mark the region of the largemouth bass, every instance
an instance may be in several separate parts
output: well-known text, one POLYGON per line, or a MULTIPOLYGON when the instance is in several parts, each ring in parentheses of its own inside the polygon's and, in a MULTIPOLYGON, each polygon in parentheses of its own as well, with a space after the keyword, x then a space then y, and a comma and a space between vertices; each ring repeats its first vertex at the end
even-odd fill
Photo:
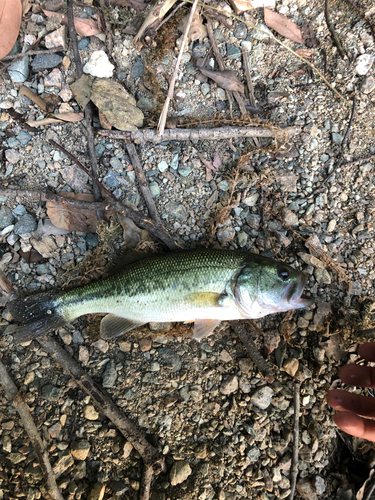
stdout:
POLYGON ((82 315, 93 313, 108 313, 101 321, 100 332, 103 339, 112 339, 148 322, 160 322, 195 321, 194 338, 198 340, 210 334, 222 320, 255 319, 273 313, 310 306, 313 301, 302 296, 306 279, 305 275, 283 263, 252 253, 241 251, 202 249, 157 255, 138 254, 137 259, 128 265, 117 275, 71 290, 56 292, 47 292, 14 301, 9 304, 9 309, 14 319, 24 323, 19 329, 15 337, 16 342, 24 342, 62 326, 82 315))

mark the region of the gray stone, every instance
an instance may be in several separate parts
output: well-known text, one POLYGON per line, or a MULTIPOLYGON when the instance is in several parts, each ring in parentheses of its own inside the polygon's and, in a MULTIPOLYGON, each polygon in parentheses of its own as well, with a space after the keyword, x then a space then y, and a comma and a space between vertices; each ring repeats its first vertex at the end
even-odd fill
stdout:
POLYGON ((263 40, 273 36, 272 32, 269 30, 267 26, 261 23, 260 23, 255 26, 259 29, 253 29, 250 34, 250 37, 256 40, 263 40))
POLYGON ((260 452, 259 448, 255 447, 251 448, 247 454, 248 459, 249 458, 251 463, 255 463, 258 462, 260 456, 260 452))
POLYGON ((238 380, 237 376, 233 375, 227 375, 223 377, 223 380, 219 389, 222 394, 227 395, 231 394, 237 390, 238 388, 238 380))
POLYGON ((157 106, 158 103, 156 99, 151 97, 152 98, 146 97, 141 97, 137 102, 137 107, 143 111, 149 111, 153 109, 157 106))
POLYGON ((81 192, 85 186, 88 180, 88 175, 77 167, 72 165, 70 165, 59 171, 64 181, 74 190, 81 192))
POLYGON ((341 145, 343 140, 343 136, 342 135, 338 133, 332 132, 332 141, 335 143, 339 145, 341 145))
POLYGON ((116 157, 112 157, 110 161, 110 164, 113 169, 118 172, 122 172, 124 168, 122 163, 120 159, 116 157))
POLYGON ((118 173, 112 170, 110 170, 105 177, 104 176, 103 182, 107 187, 114 188, 118 186, 119 184, 119 180, 118 182, 117 177, 118 173))
POLYGON ((330 284, 331 282, 331 277, 329 273, 326 269, 322 268, 316 268, 314 272, 314 275, 318 283, 323 284, 330 284))
POLYGON ((17 147, 21 144, 20 143, 15 137, 10 137, 6 142, 8 147, 13 148, 17 147))
POLYGON ((183 204, 179 204, 176 202, 169 202, 165 207, 166 212, 170 213, 172 215, 178 220, 182 222, 186 221, 188 216, 188 213, 186 209, 183 204))
POLYGON ((178 168, 178 172, 181 176, 186 177, 192 172, 192 170, 189 166, 185 165, 183 165, 178 168))
POLYGON ((35 230, 37 226, 37 224, 35 220, 31 215, 26 213, 26 214, 21 217, 14 227, 14 232, 16 235, 20 235, 24 234, 29 233, 35 230))
POLYGON ((194 58, 198 59, 201 58, 205 57, 207 51, 207 47, 205 45, 201 44, 198 44, 194 46, 192 53, 194 58))
POLYGON ((42 397, 44 397, 47 401, 56 402, 61 396, 63 392, 63 390, 62 389, 51 384, 47 384, 42 387, 42 397))
POLYGON ((161 348, 158 352, 160 358, 163 365, 169 368, 173 371, 179 371, 181 368, 181 360, 179 355, 171 349, 167 348, 161 348))
POLYGON ((138 59, 134 64, 132 67, 130 74, 131 77, 135 79, 136 78, 143 76, 144 76, 144 65, 142 60, 138 59))
POLYGON ((245 24, 244 23, 240 23, 237 27, 234 32, 234 36, 239 39, 245 39, 247 35, 247 28, 245 24))
POLYGON ((173 158, 171 162, 170 166, 172 169, 177 170, 179 162, 179 156, 177 152, 173 158))
POLYGON ((41 71, 45 69, 55 68, 60 64, 63 58, 57 54, 53 53, 46 54, 37 54, 31 64, 32 70, 35 72, 41 71))
POLYGON ((162 172, 166 171, 168 168, 168 164, 167 162, 163 160, 163 161, 159 162, 157 166, 159 171, 162 172))
POLYGON ((224 180, 220 182, 219 181, 218 188, 219 189, 226 192, 227 191, 229 190, 229 185, 227 180, 224 180))
POLYGON ((13 223, 14 219, 12 212, 9 208, 5 206, 1 206, 0 211, 0 230, 1 230, 7 227, 13 223))
POLYGON ((125 200, 126 198, 127 203, 134 209, 138 209, 137 208, 140 202, 140 194, 131 192, 127 194, 125 200))
POLYGON ((17 135, 17 139, 21 144, 25 144, 31 140, 32 138, 32 136, 28 133, 24 131, 22 131, 17 135))
POLYGON ((150 187, 150 191, 153 198, 156 198, 160 196, 160 188, 157 182, 153 181, 155 182, 151 182, 149 186, 150 187))
POLYGON ((84 50, 87 49, 90 43, 90 38, 88 37, 83 37, 78 43, 78 47, 80 50, 84 50))
POLYGON ((29 75, 29 57, 27 56, 20 60, 14 61, 8 68, 8 72, 12 82, 17 83, 22 83, 26 81, 29 75))
POLYGON ((252 403, 257 407, 263 410, 264 410, 270 406, 274 392, 271 387, 265 386, 257 390, 250 398, 252 403))
POLYGON ((88 233, 85 238, 86 240, 87 246, 91 249, 97 247, 99 239, 97 234, 94 234, 88 233))
POLYGON ((209 84, 207 83, 203 83, 200 88, 201 91, 204 96, 205 96, 210 92, 211 88, 209 84))
POLYGON ((247 244, 248 239, 248 235, 243 231, 242 231, 237 234, 237 239, 239 247, 242 248, 247 244))
POLYGON ((116 381, 117 377, 117 372, 114 364, 112 363, 108 363, 105 370, 103 377, 103 384, 102 382, 103 387, 108 388, 109 388, 113 387, 116 381))
POLYGON ((183 460, 174 463, 170 471, 169 477, 170 479, 171 485, 174 486, 180 484, 186 480, 190 475, 192 471, 188 462, 183 460))
POLYGON ((239 59, 241 56, 241 52, 239 48, 231 44, 227 43, 226 46, 227 54, 227 58, 230 59, 239 59))
POLYGON ((20 156, 19 152, 13 149, 9 149, 5 151, 5 156, 9 163, 14 164, 18 163, 19 159, 20 161, 20 156))

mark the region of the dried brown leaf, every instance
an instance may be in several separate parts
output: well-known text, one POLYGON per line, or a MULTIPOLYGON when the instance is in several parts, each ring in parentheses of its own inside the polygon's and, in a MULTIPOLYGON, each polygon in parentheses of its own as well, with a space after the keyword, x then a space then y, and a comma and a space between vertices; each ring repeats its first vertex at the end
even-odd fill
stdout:
POLYGON ((22 15, 23 17, 27 14, 30 9, 32 5, 33 4, 29 1, 31 0, 21 0, 22 8, 22 15))
MULTIPOLYGON (((75 17, 74 20, 74 24, 77 34, 84 36, 91 36, 96 35, 102 33, 97 24, 94 20, 90 19, 79 18, 75 17)), ((53 11, 43 10, 44 14, 49 17, 57 17, 61 19, 61 24, 68 26, 68 21, 67 16, 53 11)))
POLYGON ((312 22, 309 20, 305 20, 302 22, 301 29, 301 34, 305 44, 308 48, 313 48, 317 46, 318 45, 318 41, 317 39, 314 31, 312 22))
POLYGON ((301 31, 297 26, 297 25, 284 16, 264 7, 264 16, 265 24, 270 28, 274 30, 281 35, 295 42, 300 44, 304 44, 304 40, 302 36, 301 31))
POLYGON ((199 158, 206 167, 207 168, 212 171, 215 172, 216 172, 216 168, 214 166, 211 161, 207 160, 199 153, 198 154, 199 158))
MULTIPOLYGON (((77 209, 69 205, 69 200, 68 200, 57 203, 50 201, 47 202, 47 213, 51 221, 56 227, 72 231, 78 231, 88 233, 95 233, 96 231, 97 217, 96 210, 92 209, 82 209, 78 211, 77 209)), ((72 198, 85 201, 94 201, 92 194, 76 193, 58 193, 67 198, 72 198)))
POLYGON ((43 257, 38 251, 33 248, 31 248, 31 250, 27 252, 23 252, 21 249, 19 252, 20 256, 25 259, 27 263, 36 263, 40 262, 43 258, 43 257))
POLYGON ((39 120, 29 120, 25 122, 28 125, 35 128, 43 125, 47 125, 55 123, 68 122, 73 122, 73 123, 81 121, 84 119, 83 113, 56 113, 50 117, 39 120))
POLYGON ((244 85, 240 81, 236 75, 234 71, 230 70, 217 71, 213 71, 202 68, 199 68, 202 74, 208 77, 214 81, 222 88, 229 91, 236 91, 240 93, 244 93, 245 89, 244 85))
POLYGON ((314 51, 310 49, 297 49, 295 52, 302 57, 307 60, 311 61, 313 57, 314 53, 314 51))
POLYGON ((218 148, 216 148, 215 153, 214 159, 212 163, 215 168, 216 169, 220 167, 222 163, 220 157, 218 148))
POLYGON ((80 78, 70 85, 70 88, 78 105, 84 110, 90 100, 93 81, 92 77, 84 73, 80 78))
POLYGON ((7 277, 3 272, 4 271, 0 271, 0 289, 6 293, 12 293, 13 289, 13 286, 7 277))
MULTIPOLYGON (((206 27, 202 24, 202 19, 199 12, 195 11, 189 30, 188 37, 188 43, 195 41, 202 38, 207 35, 206 27)), ((179 29, 183 34, 187 25, 190 14, 188 14, 183 18, 181 20, 179 25, 179 29)))
POLYGON ((18 37, 22 19, 22 6, 20 0, 0 0, 0 59, 4 58, 12 49, 18 37))
POLYGON ((32 90, 25 86, 23 86, 20 90, 20 95, 25 97, 29 99, 41 109, 44 111, 47 111, 47 103, 41 98, 35 94, 32 90))

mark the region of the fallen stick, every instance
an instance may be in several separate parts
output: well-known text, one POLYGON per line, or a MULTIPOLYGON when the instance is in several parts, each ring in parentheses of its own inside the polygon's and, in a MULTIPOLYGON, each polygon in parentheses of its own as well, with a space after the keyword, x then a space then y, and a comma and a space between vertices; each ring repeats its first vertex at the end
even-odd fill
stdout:
MULTIPOLYGON (((44 476, 47 484, 48 492, 53 500, 64 500, 56 481, 56 480, 48 455, 36 426, 33 420, 28 406, 22 399, 22 397, 13 381, 9 375, 4 364, 0 361, 0 383, 3 387, 6 395, 8 399, 12 404, 20 416, 24 428, 28 435, 37 456, 44 476)), ((0 353, 0 360, 2 355, 0 353)))
POLYGON ((331 35, 333 42, 337 49, 342 59, 346 59, 346 54, 339 37, 336 31, 330 18, 330 16, 328 6, 328 0, 325 0, 325 5, 324 10, 326 23, 331 35))
POLYGON ((0 195, 10 197, 18 197, 25 198, 29 201, 39 202, 50 201, 63 205, 68 205, 73 208, 80 209, 93 209, 101 211, 115 211, 123 214, 130 219, 139 227, 146 230, 157 240, 162 242, 171 250, 180 250, 182 247, 178 242, 170 236, 163 226, 159 225, 150 219, 144 217, 139 213, 127 207, 120 202, 111 199, 103 202, 90 202, 66 198, 53 193, 30 190, 23 190, 7 188, 0 188, 0 195))
POLYGON ((232 321, 231 324, 232 327, 243 344, 245 348, 247 353, 252 360, 256 365, 267 381, 270 383, 274 382, 275 378, 274 370, 261 355, 254 342, 250 337, 248 332, 242 322, 238 321, 232 321))
MULTIPOLYGON (((87 141, 90 159, 91 171, 94 177, 98 179, 98 167, 94 139, 94 133, 92 125, 93 115, 92 104, 90 101, 86 106, 84 110, 87 135, 87 141)), ((78 78, 80 78, 83 74, 83 69, 78 47, 78 42, 77 35, 74 23, 73 4, 73 0, 67 0, 67 12, 69 32, 72 45, 78 78)), ((94 199, 97 203, 100 199, 100 191, 96 183, 93 183, 93 189, 94 199)), ((98 220, 102 219, 100 212, 97 213, 98 220)))
POLYGON ((300 401, 300 390, 301 384, 297 381, 294 386, 294 416, 293 439, 292 466, 291 467, 291 490, 289 500, 293 500, 294 498, 295 491, 298 472, 298 457, 299 435, 299 423, 300 401))
MULTIPOLYGON (((253 108, 256 108, 256 104, 253 85, 251 75, 248 56, 248 51, 245 50, 242 55, 243 55, 243 64, 246 77, 247 84, 249 93, 249 97, 250 103, 253 108)), ((261 148, 261 141, 257 138, 253 138, 254 142, 257 148, 261 148)), ((248 107, 245 108, 248 110, 248 107)), ((255 117, 257 116, 256 114, 255 117)))
POLYGON ((127 132, 114 130, 106 130, 102 129, 98 131, 99 135, 108 137, 114 139, 130 140, 137 144, 147 142, 158 144, 164 141, 180 140, 184 141, 193 140, 221 140, 234 138, 257 137, 273 137, 279 139, 291 137, 296 135, 301 131, 300 127, 296 126, 294 127, 286 127, 282 129, 276 127, 272 128, 262 127, 224 127, 209 129, 184 129, 180 128, 174 129, 166 129, 161 136, 157 135, 157 131, 153 129, 145 129, 131 132, 127 132))
POLYGON ((150 468, 153 474, 158 474, 163 471, 165 467, 164 458, 144 437, 135 426, 116 405, 105 391, 98 386, 95 382, 57 341, 50 337, 45 336, 37 339, 41 346, 46 349, 52 358, 56 360, 84 391, 89 395, 96 406, 106 417, 110 419, 113 423, 138 452, 142 458, 146 467, 150 468))
POLYGON ((151 217, 157 224, 161 224, 161 220, 159 215, 154 201, 152 197, 150 189, 142 168, 135 146, 131 143, 127 143, 126 146, 129 155, 138 181, 139 186, 145 200, 149 213, 151 217))
POLYGON ((192 3, 190 14, 183 35, 179 53, 172 76, 169 85, 167 96, 165 100, 163 108, 160 116, 157 130, 157 134, 160 136, 164 135, 165 126, 170 102, 173 98, 174 90, 180 64, 184 52, 184 48, 187 40, 190 28, 196 9, 199 0, 194 0, 193 5, 192 3))

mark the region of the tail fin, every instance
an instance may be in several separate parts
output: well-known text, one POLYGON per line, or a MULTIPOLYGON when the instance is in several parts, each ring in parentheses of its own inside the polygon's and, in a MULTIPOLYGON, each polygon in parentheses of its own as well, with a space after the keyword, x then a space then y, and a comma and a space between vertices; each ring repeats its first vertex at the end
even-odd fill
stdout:
POLYGON ((36 295, 18 299, 9 303, 8 306, 9 311, 15 320, 26 324, 20 327, 16 333, 14 339, 16 343, 20 343, 28 341, 45 334, 64 325, 67 321, 61 313, 60 302, 55 293, 47 292, 36 295))

